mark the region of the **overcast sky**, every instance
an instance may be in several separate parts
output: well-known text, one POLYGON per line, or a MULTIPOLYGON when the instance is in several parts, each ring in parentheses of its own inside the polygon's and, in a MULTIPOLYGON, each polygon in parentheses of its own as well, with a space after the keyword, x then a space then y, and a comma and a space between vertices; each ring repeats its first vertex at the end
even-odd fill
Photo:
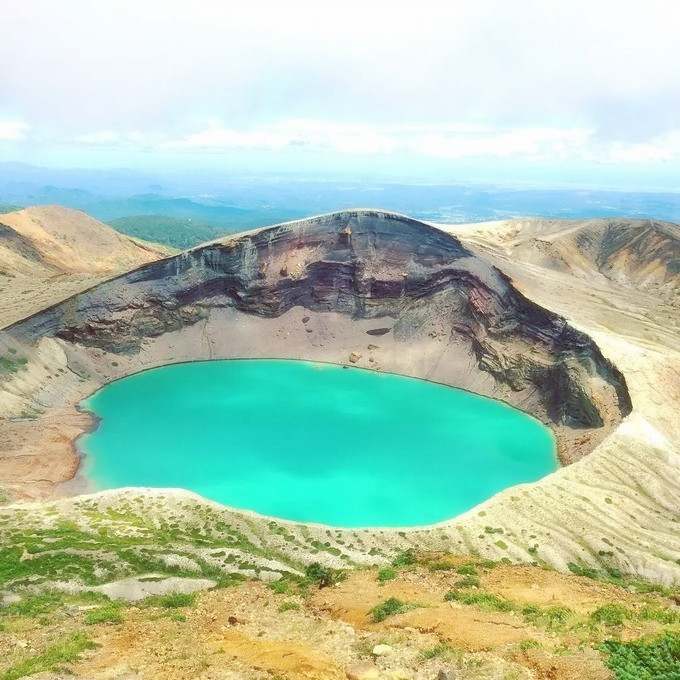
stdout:
POLYGON ((137 159, 226 158, 245 151, 291 159, 313 156, 320 164, 335 157, 417 163, 469 160, 477 162, 536 162, 567 167, 576 163, 666 168, 675 172, 680 164, 680 3, 673 0, 499 0, 449 1, 449 11, 368 12, 347 1, 340 12, 314 11, 322 3, 247 2, 250 12, 226 9, 235 3, 222 0, 54 0, 4 0, 0 24, 0 159, 55 164, 132 164, 137 159))

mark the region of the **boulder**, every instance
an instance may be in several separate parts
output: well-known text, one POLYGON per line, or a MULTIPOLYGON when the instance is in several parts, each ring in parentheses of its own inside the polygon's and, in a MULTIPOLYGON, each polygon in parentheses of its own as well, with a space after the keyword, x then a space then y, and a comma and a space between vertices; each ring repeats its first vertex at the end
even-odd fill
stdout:
POLYGON ((372 653, 375 656, 382 656, 388 654, 394 650, 390 645, 383 644, 379 644, 373 648, 372 653))

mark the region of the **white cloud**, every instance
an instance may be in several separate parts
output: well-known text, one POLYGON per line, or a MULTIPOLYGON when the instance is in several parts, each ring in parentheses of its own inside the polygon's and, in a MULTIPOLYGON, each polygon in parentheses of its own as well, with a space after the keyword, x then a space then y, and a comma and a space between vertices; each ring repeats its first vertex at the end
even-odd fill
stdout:
POLYGON ((452 124, 441 126, 426 125, 384 126, 353 125, 296 119, 279 124, 244 130, 221 127, 215 124, 201 131, 179 138, 165 140, 156 148, 187 152, 224 152, 232 150, 257 150, 279 152, 294 148, 315 152, 360 155, 383 155, 398 152, 443 159, 511 159, 534 160, 558 162, 575 160, 602 163, 640 163, 680 161, 680 131, 666 133, 646 143, 618 141, 606 143, 600 140, 594 128, 519 127, 503 129, 480 125, 452 124))
POLYGON ((607 161, 614 163, 632 164, 637 163, 659 163, 680 161, 680 130, 670 132, 657 137, 650 142, 644 143, 633 143, 627 144, 619 142, 614 142, 609 145, 606 153, 607 161))
POLYGON ((240 151, 268 154, 313 154, 322 161, 333 156, 394 158, 397 163, 409 158, 448 160, 495 160, 542 161, 556 164, 575 161, 591 163, 627 165, 680 162, 680 129, 662 133, 647 141, 603 140, 594 127, 510 126, 503 127, 465 123, 388 125, 353 124, 312 119, 295 118, 273 124, 248 127, 229 127, 213 119, 181 135, 160 131, 148 132, 116 130, 96 130, 73 136, 40 134, 23 122, 0 122, 0 140, 105 151, 117 149, 158 155, 188 154, 198 157, 202 154, 216 155, 240 151))
MULTIPOLYGON (((239 4, 210 0, 188 3, 184 0, 124 0, 94 3, 89 0, 34 0, 23 4, 13 0, 11 12, 0 13, 0 63, 13 66, 0 69, 0 110, 14 112, 37 129, 75 136, 98 130, 132 129, 179 139, 197 120, 218 117, 225 132, 204 131, 185 143, 211 146, 211 137, 223 144, 274 145, 289 132, 267 129, 277 121, 301 118, 378 127, 397 125, 447 126, 451 124, 492 126, 496 131, 542 127, 595 129, 601 141, 648 143, 652 137, 680 127, 680 92, 677 86, 679 2, 664 0, 575 0, 552 2, 541 0, 457 0, 442 10, 421 2, 413 11, 374 11, 351 0, 340 10, 318 11, 319 3, 252 0, 247 11, 230 9, 239 4), (266 138, 246 134, 248 129, 259 130, 266 138)), ((339 133, 331 145, 351 147, 357 139, 363 145, 381 147, 388 142, 370 130, 367 135, 339 133)), ((521 148, 521 135, 495 140, 499 148, 521 148)), ((450 154, 467 153, 462 141, 444 144, 450 154)))
POLYGON ((581 156, 587 147, 589 139, 593 134, 593 130, 578 128, 572 129, 544 128, 532 128, 528 127, 500 131, 490 128, 477 129, 474 133, 462 131, 456 134, 436 133, 416 137, 410 145, 412 149, 430 155, 445 158, 494 157, 500 158, 515 157, 536 160, 557 160, 581 156))
POLYGON ((345 153, 386 153, 398 148, 398 141, 393 137, 369 126, 352 125, 319 121, 292 120, 283 123, 247 130, 219 127, 214 125, 206 129, 179 139, 169 140, 161 145, 164 149, 179 150, 205 150, 258 149, 272 151, 279 151, 292 147, 304 148, 312 150, 345 153))
POLYGON ((87 145, 98 145, 115 144, 121 142, 121 134, 113 131, 99 131, 101 132, 90 133, 81 135, 77 135, 74 139, 75 142, 87 145))
POLYGON ((26 138, 26 134, 29 129, 29 125, 20 121, 0 121, 0 141, 21 141, 26 138))

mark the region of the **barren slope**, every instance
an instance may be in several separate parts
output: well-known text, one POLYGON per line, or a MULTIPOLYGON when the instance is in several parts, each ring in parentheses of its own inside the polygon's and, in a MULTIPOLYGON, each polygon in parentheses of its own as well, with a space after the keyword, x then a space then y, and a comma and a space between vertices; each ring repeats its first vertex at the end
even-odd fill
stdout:
POLYGON ((495 244, 514 260, 587 279, 606 279, 618 284, 642 289, 669 297, 676 297, 680 288, 680 225, 652 220, 626 219, 515 219, 469 226, 463 232, 467 238, 475 238, 483 242, 495 244))
POLYGON ((0 287, 5 301, 0 312, 0 328, 70 296, 101 281, 169 254, 169 249, 125 236, 82 212, 55 206, 40 206, 0 215, 0 287))

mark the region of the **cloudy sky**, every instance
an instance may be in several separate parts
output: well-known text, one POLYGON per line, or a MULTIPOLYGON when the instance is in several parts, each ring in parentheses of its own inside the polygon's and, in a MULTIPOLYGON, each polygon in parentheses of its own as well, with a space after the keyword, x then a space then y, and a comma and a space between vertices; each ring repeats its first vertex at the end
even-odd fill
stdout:
POLYGON ((680 168, 680 4, 674 0, 466 0, 449 2, 446 12, 419 1, 420 12, 368 11, 347 0, 339 12, 319 12, 319 2, 246 2, 249 12, 226 9, 238 4, 221 0, 4 0, 0 26, 0 159, 51 165, 107 166, 229 162, 248 156, 300 167, 411 167, 423 174, 458 164, 497 167, 599 168, 603 174, 626 168, 633 174, 651 174, 670 187, 680 168))

